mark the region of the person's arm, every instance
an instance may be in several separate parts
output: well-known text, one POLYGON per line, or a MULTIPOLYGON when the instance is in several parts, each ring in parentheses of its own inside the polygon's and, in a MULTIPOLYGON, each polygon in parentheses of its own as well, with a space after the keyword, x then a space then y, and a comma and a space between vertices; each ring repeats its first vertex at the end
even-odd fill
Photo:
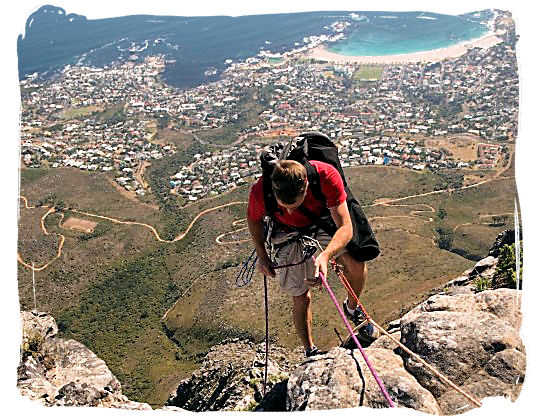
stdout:
POLYGON ((353 234, 353 231, 351 219, 346 200, 339 205, 330 209, 331 216, 337 227, 337 230, 329 243, 322 253, 319 254, 315 261, 315 277, 319 277, 319 272, 322 272, 326 276, 327 274, 328 262, 335 254, 347 245, 352 238, 353 234))
POLYGON ((257 261, 257 265, 260 272, 270 277, 274 277, 276 276, 275 272, 273 268, 273 264, 268 255, 265 246, 264 229, 262 220, 258 222, 252 221, 249 217, 247 218, 249 231, 251 235, 258 259, 257 261))

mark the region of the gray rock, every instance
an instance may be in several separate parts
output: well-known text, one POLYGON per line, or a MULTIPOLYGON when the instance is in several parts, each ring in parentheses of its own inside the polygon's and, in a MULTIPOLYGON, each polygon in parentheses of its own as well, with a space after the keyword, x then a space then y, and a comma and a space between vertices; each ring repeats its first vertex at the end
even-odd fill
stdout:
POLYGON ((480 311, 493 314, 500 320, 505 321, 519 331, 522 317, 520 310, 521 292, 506 288, 500 288, 500 289, 484 291, 476 294, 472 293, 453 295, 448 295, 438 294, 432 296, 405 315, 401 320, 414 315, 424 312, 437 312, 442 311, 468 313, 473 313, 480 311))
POLYGON ((483 259, 476 263, 472 272, 470 275, 478 275, 485 271, 486 270, 495 266, 497 265, 498 259, 492 256, 487 256, 487 257, 483 259))
MULTIPOLYGON (((264 356, 264 345, 256 345, 251 342, 236 339, 213 347, 206 356, 201 368, 193 373, 190 378, 181 381, 178 387, 170 396, 165 405, 174 406, 196 412, 213 411, 254 410, 263 398, 264 356)), ((271 391, 278 392, 280 388, 277 384, 288 378, 288 373, 283 369, 291 355, 281 348, 272 345, 269 349, 269 359, 267 392, 271 391)), ((279 395, 271 394, 269 398, 270 402, 261 404, 261 410, 280 410, 270 406, 278 404, 279 395)))
POLYGON ((518 331, 520 330, 522 315, 520 309, 522 292, 506 288, 499 288, 499 289, 484 291, 476 295, 475 299, 477 308, 482 311, 494 314, 496 316, 501 320, 507 322, 518 331))
MULTIPOLYGON (((379 337, 376 341, 372 343, 370 347, 374 349, 378 348, 392 350, 390 351, 394 350, 399 347, 398 346, 394 341, 387 336, 385 335, 379 337)), ((399 330, 393 333, 390 333, 392 337, 399 341, 401 340, 401 333, 399 330)))
POLYGON ((39 337, 43 340, 50 338, 56 335, 59 330, 54 318, 46 313, 33 311, 29 312, 21 312, 21 314, 23 341, 24 342, 31 338, 39 337))
POLYGON ((59 389, 58 393, 55 397, 55 405, 60 406, 92 406, 96 407, 98 405, 99 401, 105 394, 84 382, 82 383, 78 383, 70 382, 59 389))
POLYGON ((287 386, 287 411, 311 410, 330 409, 356 407, 362 404, 362 396, 359 390, 362 386, 362 380, 357 369, 357 364, 350 351, 342 348, 333 348, 328 354, 316 356, 302 364, 289 378, 287 386))
MULTIPOLYGON (((500 233, 497 237, 494 244, 489 251, 488 256, 499 257, 500 249, 505 245, 512 245, 515 241, 515 232, 514 228, 509 230, 506 230, 500 233)), ((520 233, 521 236, 521 230, 520 233)))
POLYGON ((52 385, 59 389, 68 383, 85 384, 99 391, 121 392, 121 385, 117 379, 108 368, 104 361, 99 358, 84 345, 74 340, 56 339, 47 340, 43 345, 43 352, 52 359, 54 360, 54 365, 46 371, 45 376, 52 385))
MULTIPOLYGON (((292 411, 299 410, 315 410, 344 408, 361 406, 376 407, 389 407, 386 400, 359 351, 339 348, 334 348, 328 354, 315 357, 311 360, 302 364, 289 378, 287 386, 287 409, 292 411)), ((402 407, 407 407, 434 414, 441 413, 437 403, 431 394, 419 385, 413 377, 407 373, 403 367, 402 359, 391 351, 386 349, 370 347, 365 352, 373 366, 379 373, 381 379, 395 404, 402 407)))
POLYGON ((85 406, 112 407, 141 410, 152 410, 148 404, 130 401, 121 392, 120 383, 108 368, 106 364, 85 346, 74 340, 67 340, 55 337, 57 330, 57 325, 52 317, 44 313, 22 312, 21 316, 23 323, 23 355, 21 363, 18 368, 17 386, 21 394, 46 406, 85 406))
MULTIPOLYGON (((488 311, 497 310, 498 304, 493 303, 483 304, 491 300, 490 295, 494 291, 486 291, 486 295, 465 299, 465 297, 436 296, 430 297, 431 303, 424 303, 402 318, 402 343, 412 350, 440 371, 459 386, 475 374, 497 353, 507 349, 513 349, 524 353, 524 348, 518 332, 508 321, 501 319, 488 311), (478 310, 483 306, 486 311, 478 310)), ((426 368, 412 357, 405 355, 405 368, 426 388, 438 399, 447 391, 447 387, 426 368)))
MULTIPOLYGON (((526 356, 522 353, 513 349, 509 349, 496 353, 484 367, 467 379, 462 385, 462 389, 482 399, 486 397, 504 396, 514 401, 518 398, 524 378, 526 363, 526 356)), ((439 404, 445 414, 457 414, 471 409, 475 407, 456 391, 450 389, 443 394, 439 399, 439 404)))
POLYGON ((456 286, 462 286, 469 282, 470 280, 470 276, 466 275, 464 275, 450 281, 445 284, 445 287, 456 286))

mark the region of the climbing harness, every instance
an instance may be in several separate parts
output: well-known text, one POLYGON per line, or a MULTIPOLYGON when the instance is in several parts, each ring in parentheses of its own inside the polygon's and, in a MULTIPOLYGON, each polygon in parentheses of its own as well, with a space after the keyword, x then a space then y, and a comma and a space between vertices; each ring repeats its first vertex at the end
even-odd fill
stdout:
MULTIPOLYGON (((317 247, 314 243, 314 239, 308 236, 303 235, 299 235, 295 238, 291 239, 287 242, 282 243, 281 245, 285 245, 299 240, 303 244, 302 258, 299 262, 282 265, 275 265, 271 268, 275 270, 296 266, 307 262, 316 251, 317 247)), ((250 283, 254 272, 258 257, 256 255, 256 250, 253 249, 249 257, 244 261, 238 274, 235 282, 237 287, 243 287, 250 283)), ((279 247, 275 246, 273 247, 277 248, 279 247)))

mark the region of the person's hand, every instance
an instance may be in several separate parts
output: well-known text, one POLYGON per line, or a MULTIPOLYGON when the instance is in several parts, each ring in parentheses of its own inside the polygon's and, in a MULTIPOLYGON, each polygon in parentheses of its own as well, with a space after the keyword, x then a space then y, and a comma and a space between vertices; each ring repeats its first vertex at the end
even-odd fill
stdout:
POLYGON ((260 272, 268 277, 270 277, 274 278, 276 275, 274 268, 273 270, 274 265, 272 261, 267 257, 263 258, 262 257, 258 257, 257 264, 257 266, 260 272))
POLYGON ((315 260, 314 262, 315 266, 315 278, 319 278, 319 276, 320 272, 324 274, 324 278, 328 277, 327 276, 328 269, 329 255, 325 252, 321 252, 315 260))

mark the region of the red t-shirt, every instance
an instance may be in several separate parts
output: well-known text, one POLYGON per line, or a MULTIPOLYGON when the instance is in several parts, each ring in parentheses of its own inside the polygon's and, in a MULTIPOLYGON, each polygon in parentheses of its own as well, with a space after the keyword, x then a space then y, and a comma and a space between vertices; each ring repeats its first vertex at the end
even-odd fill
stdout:
MULTIPOLYGON (((321 190, 326 199, 326 204, 328 208, 335 207, 343 203, 347 197, 340 174, 332 165, 323 162, 311 160, 310 162, 316 169, 319 176, 321 190)), ((262 176, 251 188, 249 196, 249 202, 247 212, 248 218, 255 223, 261 221, 266 214, 263 191, 263 181, 262 176)), ((305 227, 311 225, 311 220, 296 208, 290 215, 285 208, 278 206, 281 211, 274 214, 274 219, 285 225, 297 227, 305 227)), ((324 203, 314 197, 310 188, 308 188, 302 205, 317 215, 320 214, 324 207, 324 203)))

